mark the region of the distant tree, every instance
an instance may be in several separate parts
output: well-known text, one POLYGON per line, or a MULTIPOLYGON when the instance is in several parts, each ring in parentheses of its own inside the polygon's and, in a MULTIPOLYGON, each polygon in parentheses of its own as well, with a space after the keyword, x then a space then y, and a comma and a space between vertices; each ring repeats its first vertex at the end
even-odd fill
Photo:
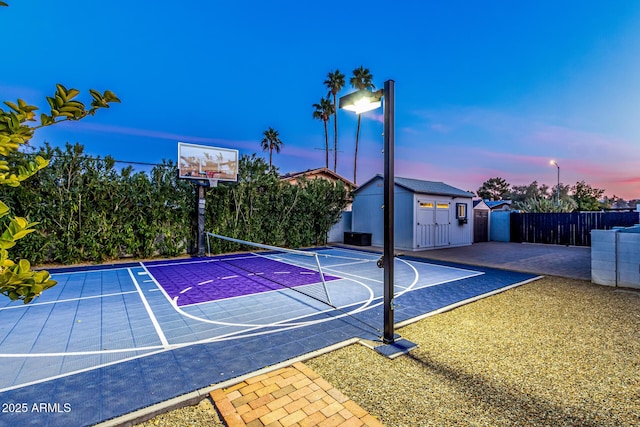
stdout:
POLYGON ((329 89, 328 96, 333 96, 334 118, 334 164, 333 171, 336 172, 337 168, 338 137, 337 105, 337 95, 344 86, 345 84, 345 75, 341 73, 337 68, 334 72, 328 72, 327 78, 324 82, 325 86, 329 89))
POLYGON ((555 199, 549 198, 532 198, 519 203, 517 208, 526 212, 535 213, 558 212, 570 212, 574 211, 577 205, 572 199, 564 200, 562 198, 559 204, 555 199))
POLYGON ((614 202, 612 207, 618 209, 625 209, 629 208, 629 203, 622 198, 619 198, 614 195, 615 202, 614 202))
POLYGON ((509 194, 509 198, 514 202, 514 204, 523 202, 529 199, 539 199, 548 197, 549 188, 546 184, 538 185, 538 181, 533 181, 531 184, 519 186, 513 185, 509 194))
MULTIPOLYGON (((361 66, 358 68, 353 70, 353 75, 350 80, 350 83, 353 88, 360 90, 371 89, 375 89, 373 82, 372 84, 373 76, 368 69, 361 66)), ((357 164, 358 150, 359 136, 361 121, 361 114, 358 114, 357 123, 357 129, 355 143, 354 168, 354 174, 353 183, 356 184, 357 174, 357 164)))
POLYGON ((631 207, 635 208, 635 204, 631 205, 626 201, 622 198, 615 195, 611 196, 613 197, 604 196, 600 203, 600 208, 611 209, 627 209, 631 207))
POLYGON ((499 200, 504 200, 509 196, 510 192, 509 193, 510 185, 503 178, 498 177, 494 178, 491 178, 483 183, 483 185, 477 190, 477 195, 484 200, 486 199, 494 201, 499 200))
MULTIPOLYGON (((570 193, 572 187, 569 185, 564 185, 560 182, 560 201, 568 201, 570 204, 573 199, 570 193)), ((558 189, 558 185, 554 185, 551 189, 550 194, 550 198, 557 203, 558 189)))
POLYGON ((636 206, 640 204, 640 199, 632 199, 628 201, 628 204, 631 209, 636 209, 636 206))
POLYGON ((325 140, 325 167, 328 168, 329 166, 329 151, 328 132, 328 128, 327 124, 331 116, 334 112, 334 107, 329 97, 326 98, 322 97, 319 103, 312 105, 314 109, 313 116, 314 119, 322 120, 324 126, 325 140))
POLYGON ((274 150, 279 154, 284 143, 279 139, 279 132, 275 130, 271 127, 265 131, 263 133, 264 137, 261 142, 261 146, 264 151, 269 151, 269 168, 273 169, 272 155, 274 150))
POLYGON ((600 210, 603 206, 599 201, 605 191, 604 189, 599 189, 591 187, 591 186, 583 181, 580 181, 571 187, 573 200, 576 202, 577 206, 576 210, 581 211, 591 211, 600 210))

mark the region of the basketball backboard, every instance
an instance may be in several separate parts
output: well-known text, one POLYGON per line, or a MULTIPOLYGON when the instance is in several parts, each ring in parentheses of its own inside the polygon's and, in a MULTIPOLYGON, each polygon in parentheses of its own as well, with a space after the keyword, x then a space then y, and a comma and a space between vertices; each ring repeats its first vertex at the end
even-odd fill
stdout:
POLYGON ((202 180, 214 179, 221 181, 237 181, 238 167, 238 150, 178 142, 178 160, 179 178, 185 179, 202 180))

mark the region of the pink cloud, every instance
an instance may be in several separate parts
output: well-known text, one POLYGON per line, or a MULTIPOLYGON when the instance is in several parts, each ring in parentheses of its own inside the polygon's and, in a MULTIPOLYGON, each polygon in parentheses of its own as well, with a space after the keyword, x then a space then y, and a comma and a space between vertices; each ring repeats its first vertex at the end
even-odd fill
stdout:
MULTIPOLYGON (((92 132, 109 133, 133 136, 137 136, 185 142, 213 144, 246 148, 252 148, 257 147, 256 141, 252 141, 230 140, 217 138, 203 137, 152 130, 102 124, 86 122, 73 122, 72 126, 74 130, 82 130, 92 132)), ((62 126, 70 124, 68 123, 61 123, 62 126)))

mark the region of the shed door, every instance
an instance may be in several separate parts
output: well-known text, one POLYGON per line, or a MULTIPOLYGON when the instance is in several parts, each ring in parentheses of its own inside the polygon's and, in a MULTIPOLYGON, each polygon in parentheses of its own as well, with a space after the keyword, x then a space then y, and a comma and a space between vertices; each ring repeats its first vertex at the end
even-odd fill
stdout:
POLYGON ((450 214, 450 204, 446 202, 437 202, 433 200, 418 199, 416 209, 416 248, 424 248, 446 246, 450 245, 449 240, 450 226, 449 222, 450 214))
POLYGON ((450 222, 449 218, 450 214, 450 203, 446 202, 436 202, 435 232, 435 246, 448 246, 450 243, 449 235, 450 231, 450 222))
POLYGON ((489 242, 488 233, 489 220, 488 222, 489 215, 489 211, 485 210, 475 210, 474 213, 473 227, 474 239, 474 243, 483 242, 489 242))
POLYGON ((417 222, 416 227, 416 244, 417 248, 435 247, 435 242, 434 238, 435 234, 434 230, 435 226, 435 201, 431 200, 418 199, 416 206, 416 218, 417 222))

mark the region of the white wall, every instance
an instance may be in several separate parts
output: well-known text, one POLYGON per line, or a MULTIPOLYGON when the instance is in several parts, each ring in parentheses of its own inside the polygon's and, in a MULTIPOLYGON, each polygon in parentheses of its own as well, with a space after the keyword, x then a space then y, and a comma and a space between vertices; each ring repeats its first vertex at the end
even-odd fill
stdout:
POLYGON ((343 211, 340 218, 339 222, 334 225, 329 231, 327 239, 327 243, 343 242, 344 238, 344 232, 350 232, 352 223, 352 211, 343 211))

